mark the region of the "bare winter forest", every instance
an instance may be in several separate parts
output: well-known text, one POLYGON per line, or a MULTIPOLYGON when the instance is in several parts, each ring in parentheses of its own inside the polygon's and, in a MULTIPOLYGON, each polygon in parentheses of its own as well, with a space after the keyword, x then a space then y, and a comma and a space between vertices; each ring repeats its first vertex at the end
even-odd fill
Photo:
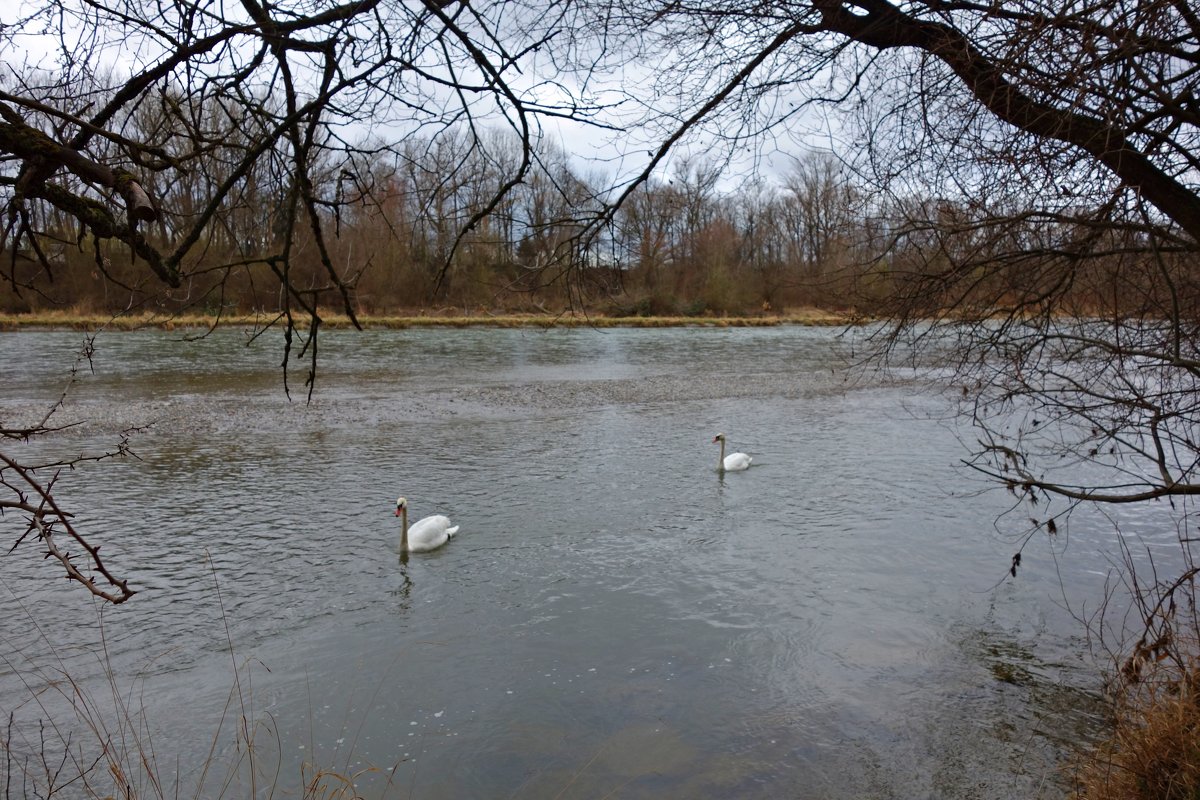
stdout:
MULTIPOLYGON (((1041 291, 1076 313, 1095 313, 1114 297, 1131 314, 1164 303, 1138 275, 1145 271, 1145 236, 1135 229, 1100 233, 1069 217, 1047 219, 1010 198, 1001 223, 992 204, 885 193, 836 153, 815 149, 787 157, 785 173, 731 184, 725 161, 692 156, 678 161, 666 177, 648 177, 600 227, 589 227, 608 199, 609 175, 581 172, 579 160, 555 146, 541 144, 529 174, 493 205, 492 199, 522 158, 519 143, 497 131, 487 135, 488 148, 478 148, 465 132, 436 142, 410 137, 390 164, 356 154, 353 170, 331 164, 313 171, 314 211, 335 234, 318 249, 308 228, 288 230, 287 184, 266 159, 250 165, 218 222, 205 228, 188 259, 185 282, 166 290, 122 244, 80 236, 76 218, 62 209, 46 208, 37 251, 20 248, 8 258, 9 291, 0 296, 0 311, 267 313, 282 311, 286 304, 272 256, 289 236, 288 283, 319 305, 336 308, 345 300, 356 313, 368 315, 415 309, 554 311, 573 308, 622 316, 739 314, 809 306, 875 316, 922 296, 927 312, 1023 303, 1041 291), (1052 292, 1061 277, 1062 245, 1087 239, 1096 251, 1073 271, 1066 291, 1052 292), (969 285, 929 290, 949 266, 979 272, 969 285), (331 281, 323 257, 337 267, 338 281, 331 281)), ((205 151, 188 175, 152 188, 156 202, 184 222, 201 212, 207 197, 238 167, 238 143, 226 141, 205 151)), ((172 226, 145 226, 143 236, 159 248, 169 244, 172 226)), ((202 118, 224 113, 215 103, 195 113, 202 118)), ((141 137, 152 137, 158 121, 145 121, 141 137)))

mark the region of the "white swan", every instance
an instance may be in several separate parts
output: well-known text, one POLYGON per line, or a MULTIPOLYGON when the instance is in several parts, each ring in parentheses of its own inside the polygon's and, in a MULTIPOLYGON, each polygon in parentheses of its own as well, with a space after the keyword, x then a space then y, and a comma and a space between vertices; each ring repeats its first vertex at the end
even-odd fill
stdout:
POLYGON ((713 442, 720 442, 720 453, 719 458, 718 471, 739 471, 748 469, 752 461, 752 457, 742 452, 736 452, 726 456, 725 452, 726 438, 725 434, 721 433, 714 437, 713 442))
POLYGON ((399 497, 397 503, 395 515, 402 517, 402 527, 400 543, 400 553, 427 552, 438 548, 447 543, 459 530, 459 526, 452 526, 450 521, 445 515, 432 515, 423 518, 409 527, 407 513, 407 500, 403 497, 399 497))

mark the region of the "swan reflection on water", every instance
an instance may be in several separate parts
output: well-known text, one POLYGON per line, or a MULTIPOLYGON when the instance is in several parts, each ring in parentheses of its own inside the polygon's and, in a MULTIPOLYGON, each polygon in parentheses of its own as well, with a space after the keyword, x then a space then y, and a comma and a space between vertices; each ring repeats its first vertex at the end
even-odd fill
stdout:
POLYGON ((403 552, 399 557, 401 566, 400 573, 401 583, 397 586, 388 591, 389 593, 399 601, 399 608, 405 610, 409 608, 413 586, 413 581, 407 570, 408 554, 403 552))

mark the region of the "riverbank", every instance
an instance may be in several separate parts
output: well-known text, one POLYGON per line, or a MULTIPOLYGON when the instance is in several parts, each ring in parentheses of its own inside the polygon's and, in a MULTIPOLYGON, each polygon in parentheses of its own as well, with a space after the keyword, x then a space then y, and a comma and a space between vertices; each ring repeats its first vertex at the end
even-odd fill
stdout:
MULTIPOLYGON (((818 326, 835 326, 859 324, 865 319, 852 312, 803 308, 741 316, 614 316, 578 311, 551 313, 466 312, 447 309, 415 309, 393 314, 363 314, 358 316, 359 324, 368 329, 401 329, 413 327, 634 327, 645 328, 668 327, 767 327, 785 325, 818 326)), ((126 330, 192 328, 208 328, 217 326, 262 327, 281 321, 277 314, 238 314, 222 315, 147 313, 115 315, 67 310, 14 314, 0 314, 0 331, 24 329, 126 330)), ((322 311, 321 318, 322 327, 335 329, 355 327, 353 322, 346 314, 322 311)))

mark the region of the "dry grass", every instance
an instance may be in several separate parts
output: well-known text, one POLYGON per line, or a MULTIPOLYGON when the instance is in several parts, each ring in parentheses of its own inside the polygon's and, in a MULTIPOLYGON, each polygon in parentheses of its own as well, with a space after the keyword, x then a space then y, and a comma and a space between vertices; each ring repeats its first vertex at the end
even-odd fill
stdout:
MULTIPOLYGON (((810 308, 753 316, 694 317, 686 316, 616 316, 575 312, 554 314, 436 311, 420 310, 399 314, 359 315, 359 322, 367 329, 403 329, 413 327, 567 327, 759 327, 784 325, 833 326, 860 323, 862 319, 851 314, 810 308)), ((206 328, 215 325, 242 327, 265 326, 275 319, 274 315, 231 314, 220 317, 199 315, 144 314, 115 316, 67 309, 17 314, 0 314, 0 330, 15 330, 24 328, 136 330, 145 329, 206 328)), ((321 312, 322 326, 333 329, 350 328, 354 325, 346 315, 332 312, 321 312)))
POLYGON ((1083 800, 1193 800, 1200 797, 1200 670, 1193 669, 1185 680, 1147 691, 1142 691, 1122 701, 1118 709, 1112 734, 1087 757, 1087 761, 1078 768, 1076 798, 1083 800))
MULTIPOLYGON (((1130 619, 1142 621, 1137 640, 1127 639, 1108 652, 1123 655, 1115 664, 1108 688, 1112 704, 1111 727, 1105 738, 1080 756, 1074 765, 1075 800, 1200 800, 1200 604, 1197 589, 1200 567, 1192 559, 1190 537, 1181 539, 1187 569, 1172 580, 1163 580, 1152 562, 1138 570, 1128 549, 1124 549, 1125 578, 1132 593, 1131 605, 1122 613, 1122 633, 1128 636, 1130 619)), ((1104 642, 1103 624, 1093 628, 1104 642)))

